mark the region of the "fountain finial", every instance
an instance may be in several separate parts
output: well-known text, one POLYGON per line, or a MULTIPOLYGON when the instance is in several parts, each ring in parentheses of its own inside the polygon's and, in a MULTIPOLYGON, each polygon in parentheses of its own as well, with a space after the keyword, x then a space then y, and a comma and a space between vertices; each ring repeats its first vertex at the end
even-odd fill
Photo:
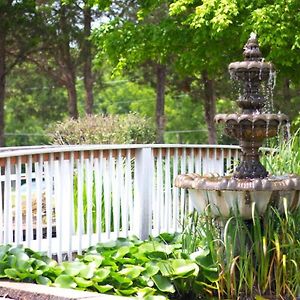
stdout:
POLYGON ((256 33, 252 32, 248 40, 243 49, 244 49, 243 55, 245 61, 261 61, 262 59, 262 54, 259 48, 259 46, 256 33))

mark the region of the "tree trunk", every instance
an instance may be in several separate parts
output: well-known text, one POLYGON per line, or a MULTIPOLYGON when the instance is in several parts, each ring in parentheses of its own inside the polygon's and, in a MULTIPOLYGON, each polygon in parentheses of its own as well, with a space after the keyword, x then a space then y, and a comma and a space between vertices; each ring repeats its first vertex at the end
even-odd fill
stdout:
POLYGON ((78 117, 77 99, 76 82, 76 74, 74 62, 73 62, 70 49, 70 42, 69 33, 70 27, 68 23, 67 10, 67 5, 61 3, 60 14, 60 28, 62 32, 62 40, 59 46, 60 65, 62 70, 62 75, 64 78, 64 85, 66 86, 68 94, 68 107, 69 117, 77 119, 78 117))
POLYGON ((5 91, 5 86, 6 66, 5 67, 6 60, 6 34, 5 30, 2 25, 1 23, 0 26, 0 145, 2 148, 5 144, 4 127, 5 127, 4 118, 4 111, 5 91))
POLYGON ((156 76, 157 80, 156 85, 156 116, 157 136, 157 140, 156 140, 158 144, 164 143, 164 139, 165 117, 164 113, 165 99, 165 95, 166 73, 166 66, 164 65, 157 64, 156 69, 156 76))
POLYGON ((86 4, 85 3, 84 12, 84 38, 82 52, 82 56, 84 60, 83 73, 84 78, 85 96, 85 110, 86 114, 91 115, 93 112, 93 104, 94 100, 93 93, 93 83, 92 66, 92 62, 91 43, 89 39, 91 32, 91 24, 92 20, 91 13, 91 7, 86 4))
POLYGON ((283 94, 284 102, 289 104, 287 105, 289 105, 292 97, 291 95, 290 84, 290 80, 288 78, 284 78, 283 81, 283 94))
POLYGON ((208 77, 207 71, 202 72, 202 79, 204 86, 204 100, 205 116, 205 120, 207 125, 208 131, 208 143, 211 144, 216 144, 217 142, 216 133, 216 129, 214 119, 216 112, 216 98, 215 94, 214 81, 208 77))
POLYGON ((69 117, 76 119, 78 118, 77 101, 77 93, 75 83, 71 81, 66 86, 67 91, 68 95, 68 109, 69 117))

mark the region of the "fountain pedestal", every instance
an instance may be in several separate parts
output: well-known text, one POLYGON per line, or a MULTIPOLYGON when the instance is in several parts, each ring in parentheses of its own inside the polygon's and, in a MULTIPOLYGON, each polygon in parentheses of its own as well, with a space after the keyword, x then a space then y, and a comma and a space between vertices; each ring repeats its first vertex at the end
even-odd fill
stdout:
POLYGON ((232 177, 209 177, 196 174, 187 174, 179 175, 175 180, 175 186, 188 189, 195 207, 199 211, 203 211, 209 204, 214 215, 229 216, 231 212, 237 212, 246 219, 251 217, 254 205, 260 214, 263 214, 270 202, 274 200, 278 206, 282 202, 286 202, 291 209, 299 205, 300 176, 291 175, 279 177, 270 176, 259 160, 259 149, 266 138, 276 137, 280 127, 287 124, 288 120, 287 116, 283 114, 273 114, 263 112, 266 100, 260 92, 261 82, 270 82, 274 73, 274 68, 272 64, 263 60, 256 37, 252 33, 244 48, 244 61, 229 63, 229 71, 233 79, 242 82, 244 89, 237 102, 242 112, 238 114, 220 114, 215 117, 216 123, 225 123, 225 133, 231 137, 238 140, 242 151, 241 160, 232 177))

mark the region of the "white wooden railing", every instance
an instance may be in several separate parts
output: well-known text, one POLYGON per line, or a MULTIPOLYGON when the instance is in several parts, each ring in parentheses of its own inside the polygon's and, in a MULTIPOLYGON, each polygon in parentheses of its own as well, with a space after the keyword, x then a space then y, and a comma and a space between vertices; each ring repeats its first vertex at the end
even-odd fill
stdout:
POLYGON ((186 191, 173 187, 173 180, 178 174, 194 172, 202 174, 213 172, 225 174, 227 169, 232 168, 233 160, 239 157, 239 146, 201 145, 84 145, 82 146, 61 146, 16 148, 10 149, 2 148, 0 152, 0 243, 10 243, 21 244, 39 251, 47 251, 48 255, 56 255, 59 260, 72 258, 72 253, 78 252, 98 242, 134 234, 143 239, 166 231, 170 232, 179 231, 184 218, 185 211, 192 211, 186 191))

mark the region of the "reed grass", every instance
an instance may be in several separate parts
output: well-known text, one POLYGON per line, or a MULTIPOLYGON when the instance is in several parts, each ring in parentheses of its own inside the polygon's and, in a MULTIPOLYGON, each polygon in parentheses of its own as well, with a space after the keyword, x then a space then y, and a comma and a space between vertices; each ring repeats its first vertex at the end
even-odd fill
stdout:
POLYGON ((254 206, 252 220, 245 220, 237 215, 233 215, 227 220, 217 220, 212 217, 208 208, 206 214, 198 215, 195 211, 191 219, 197 227, 193 226, 193 231, 189 231, 187 225, 183 234, 186 240, 188 235, 190 240, 194 240, 193 247, 187 247, 186 251, 196 251, 199 247, 209 248, 214 264, 218 265, 219 271, 219 278, 215 284, 218 288, 217 292, 212 289, 208 295, 213 294, 220 299, 255 299, 259 296, 267 296, 276 299, 295 299, 300 293, 300 210, 293 212, 287 212, 282 215, 277 208, 270 206, 263 217, 258 216, 254 206))
POLYGON ((286 140, 283 138, 279 138, 277 142, 277 140, 273 140, 270 145, 271 150, 264 153, 261 158, 262 163, 272 175, 296 174, 300 175, 300 128, 293 135, 290 139, 286 140))

